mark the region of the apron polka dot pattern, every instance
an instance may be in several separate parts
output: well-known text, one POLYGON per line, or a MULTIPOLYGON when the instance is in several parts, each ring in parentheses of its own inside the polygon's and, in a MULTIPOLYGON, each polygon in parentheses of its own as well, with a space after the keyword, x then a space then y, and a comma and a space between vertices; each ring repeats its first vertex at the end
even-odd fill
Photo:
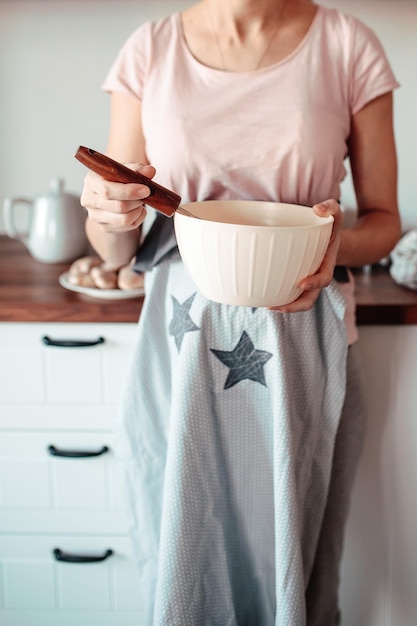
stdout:
POLYGON ((255 625, 305 626, 305 591, 312 568, 327 497, 335 439, 345 394, 347 345, 343 320, 344 300, 335 284, 324 290, 312 311, 290 315, 266 310, 222 305, 207 301, 196 289, 176 254, 160 263, 147 277, 146 298, 140 321, 134 357, 125 396, 120 432, 120 457, 125 465, 131 532, 144 585, 139 591, 148 620, 143 626, 232 626, 255 625))

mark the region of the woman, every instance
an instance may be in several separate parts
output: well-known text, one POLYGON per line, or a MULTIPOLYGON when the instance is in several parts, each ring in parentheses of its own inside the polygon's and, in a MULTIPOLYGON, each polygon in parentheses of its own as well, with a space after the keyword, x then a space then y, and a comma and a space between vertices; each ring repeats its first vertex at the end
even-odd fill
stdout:
POLYGON ((141 27, 126 41, 103 86, 111 95, 111 120, 107 154, 152 178, 165 185, 181 195, 183 202, 208 199, 258 199, 312 205, 318 214, 335 216, 334 233, 321 269, 301 282, 303 293, 294 303, 272 310, 225 306, 205 300, 189 279, 176 249, 169 219, 158 217, 141 245, 147 186, 110 183, 91 173, 87 174, 81 202, 88 210, 87 231, 92 244, 108 266, 121 267, 136 255, 136 269, 148 269, 145 301, 123 409, 123 459, 126 465, 132 534, 142 578, 143 624, 176 625, 332 626, 339 623, 338 580, 344 528, 354 473, 361 448, 364 426, 357 367, 352 277, 344 267, 371 264, 388 254, 400 236, 396 189, 396 161, 392 117, 392 91, 397 85, 377 37, 359 21, 306 0, 204 0, 181 13, 141 27), (349 156, 358 204, 358 219, 352 227, 341 230, 342 217, 338 202, 345 157, 349 156))

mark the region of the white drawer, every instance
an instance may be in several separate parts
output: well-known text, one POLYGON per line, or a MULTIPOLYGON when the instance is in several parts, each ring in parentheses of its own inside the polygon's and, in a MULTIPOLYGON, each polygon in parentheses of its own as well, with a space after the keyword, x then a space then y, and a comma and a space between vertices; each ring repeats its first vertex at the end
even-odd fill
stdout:
POLYGON ((50 406, 61 405, 76 406, 116 404, 119 400, 130 358, 135 328, 135 324, 24 324, 8 323, 0 325, 0 378, 2 383, 1 404, 7 406, 37 405, 50 406), (72 342, 91 342, 91 346, 73 347, 72 342))
POLYGON ((22 530, 29 524, 32 531, 42 527, 44 532, 54 530, 63 523, 67 532, 82 532, 90 529, 95 520, 96 528, 102 527, 103 517, 106 513, 121 513, 109 521, 111 529, 116 521, 124 520, 123 510, 124 506, 123 485, 119 463, 115 459, 113 437, 110 432, 92 433, 44 432, 17 432, 4 431, 0 437, 0 506, 2 510, 0 517, 0 528, 7 531, 7 524, 18 524, 10 528, 22 530), (88 528, 84 529, 82 525, 83 515, 88 515, 88 528))
POLYGON ((109 536, 92 537, 54 536, 16 536, 11 534, 0 537, 0 556, 2 576, 0 580, 0 607, 3 613, 2 625, 15 624, 14 617, 26 612, 26 621, 21 621, 22 625, 47 624, 75 624, 86 625, 115 623, 136 625, 148 623, 150 607, 139 606, 137 590, 140 585, 146 587, 148 583, 146 578, 141 579, 137 568, 131 557, 130 543, 127 537, 109 536), (96 562, 69 562, 56 560, 53 550, 59 550, 64 559, 97 558, 104 559, 96 562), (68 613, 71 622, 64 617, 68 613), (110 615, 115 621, 108 622, 110 615), (100 620, 105 615, 109 617, 100 620))
POLYGON ((0 401, 0 429, 27 430, 88 430, 111 430, 119 419, 119 414, 120 405, 113 404, 103 405, 89 405, 85 406, 63 405, 59 404, 51 405, 10 405, 2 406, 0 401))

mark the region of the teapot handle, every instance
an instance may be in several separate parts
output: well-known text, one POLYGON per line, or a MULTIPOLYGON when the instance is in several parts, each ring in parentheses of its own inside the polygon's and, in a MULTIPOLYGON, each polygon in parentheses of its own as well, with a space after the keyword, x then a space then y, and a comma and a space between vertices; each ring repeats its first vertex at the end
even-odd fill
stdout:
POLYGON ((4 201, 3 209, 5 225, 7 235, 11 238, 15 238, 25 243, 28 237, 28 232, 19 232, 16 226, 14 219, 14 215, 13 211, 15 205, 20 204, 24 204, 28 206, 28 207, 32 206, 32 201, 26 198, 6 198, 4 201))

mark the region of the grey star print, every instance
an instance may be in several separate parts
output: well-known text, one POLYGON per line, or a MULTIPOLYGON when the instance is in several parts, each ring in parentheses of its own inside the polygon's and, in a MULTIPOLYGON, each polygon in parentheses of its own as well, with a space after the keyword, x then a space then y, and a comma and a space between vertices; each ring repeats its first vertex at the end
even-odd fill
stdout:
POLYGON ((173 296, 171 296, 173 303, 173 316, 169 326, 169 334, 174 337, 177 349, 180 350, 185 333, 197 330, 200 328, 194 323, 189 314, 190 309, 196 294, 195 293, 180 305, 179 301, 173 296))
POLYGON ((239 341, 235 348, 231 351, 224 351, 211 349, 211 352, 224 364, 230 368, 228 376, 225 383, 224 389, 228 389, 244 379, 248 379, 262 384, 267 387, 263 368, 265 364, 273 355, 266 351, 255 349, 254 345, 246 331, 243 331, 239 341))

